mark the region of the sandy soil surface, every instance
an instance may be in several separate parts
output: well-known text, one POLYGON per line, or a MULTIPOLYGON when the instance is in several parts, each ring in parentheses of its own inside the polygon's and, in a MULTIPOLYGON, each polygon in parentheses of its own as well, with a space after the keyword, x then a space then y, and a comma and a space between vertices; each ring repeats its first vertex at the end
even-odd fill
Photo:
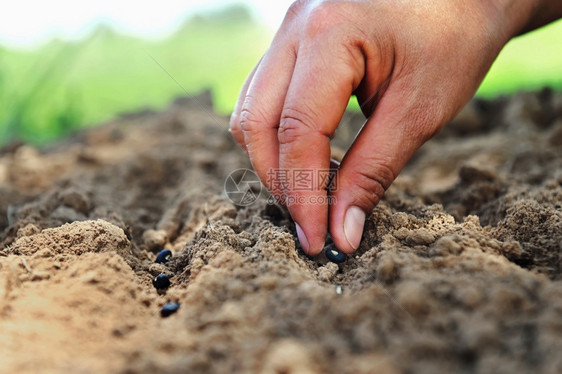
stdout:
MULTIPOLYGON (((0 373, 549 373, 562 373, 562 96, 546 90, 488 102, 474 99, 444 131, 420 150, 369 217, 360 249, 341 266, 327 261, 323 254, 311 260, 302 254, 286 210, 265 202, 265 197, 246 207, 237 207, 223 194, 224 179, 232 171, 250 164, 227 134, 227 119, 213 114, 209 96, 178 100, 166 112, 130 114, 41 151, 25 145, 4 148, 0 153, 0 373), (162 272, 171 278, 171 288, 157 293, 151 280, 162 272), (178 302, 180 310, 165 319, 160 316, 161 306, 170 301, 178 302), (173 258, 165 264, 155 263, 156 253, 164 247, 173 251, 173 258)), ((363 121, 358 115, 347 115, 334 143, 344 150, 363 121)))

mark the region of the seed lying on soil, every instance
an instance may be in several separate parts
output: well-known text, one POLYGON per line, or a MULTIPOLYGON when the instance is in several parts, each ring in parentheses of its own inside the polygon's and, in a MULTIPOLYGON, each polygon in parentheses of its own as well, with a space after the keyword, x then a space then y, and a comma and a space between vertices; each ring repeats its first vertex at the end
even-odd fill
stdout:
POLYGON ((326 249, 325 253, 326 257, 331 261, 338 264, 341 263, 345 262, 348 256, 344 253, 339 251, 335 248, 336 247, 330 246, 326 249))
POLYGON ((161 273, 153 279, 153 285, 156 289, 160 290, 163 289, 167 289, 170 285, 170 281, 167 275, 162 273, 161 273))
POLYGON ((163 317, 167 317, 176 312, 179 308, 179 304, 175 302, 169 302, 162 307, 161 312, 161 316, 163 317))
POLYGON ((160 251, 157 256, 155 262, 158 263, 167 263, 172 256, 172 252, 170 250, 166 249, 160 251))

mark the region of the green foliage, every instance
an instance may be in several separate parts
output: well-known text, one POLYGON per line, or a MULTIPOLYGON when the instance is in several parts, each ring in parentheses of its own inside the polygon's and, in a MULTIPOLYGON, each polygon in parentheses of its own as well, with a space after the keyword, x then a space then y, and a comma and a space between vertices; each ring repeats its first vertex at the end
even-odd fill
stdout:
MULTIPOLYGON (((77 127, 82 119, 80 108, 74 99, 64 100, 60 95, 69 94, 71 87, 59 87, 59 78, 63 77, 69 66, 71 66, 78 55, 79 48, 72 44, 60 44, 44 55, 42 60, 32 65, 30 69, 34 74, 25 74, 18 78, 16 74, 9 76, 15 81, 7 83, 12 87, 4 87, 2 105, 2 134, 4 139, 20 138, 25 139, 35 139, 37 133, 43 134, 38 139, 64 135, 77 127)), ((8 68, 2 69, 3 73, 12 69, 8 68)), ((22 64, 14 67, 21 68, 24 63, 22 60, 22 64)))
POLYGON ((519 90, 532 90, 547 86, 562 92, 562 19, 547 26, 516 38, 509 42, 493 65, 478 91, 477 95, 481 97, 492 97, 502 94, 509 94, 519 90))
MULTIPOLYGON (((88 38, 79 42, 65 42, 54 40, 39 48, 29 51, 0 48, 0 145, 12 139, 21 139, 35 144, 59 138, 80 128, 104 122, 121 113, 147 108, 162 109, 175 97, 184 95, 183 86, 191 95, 208 88, 212 90, 216 109, 223 114, 230 113, 246 76, 269 45, 273 32, 252 20, 246 10, 240 7, 209 15, 193 17, 171 36, 160 40, 145 40, 118 33, 102 25, 88 38)), ((488 97, 523 89, 535 89, 547 85, 562 91, 562 50, 558 47, 562 39, 562 21, 510 42, 498 59, 479 90, 478 95, 488 97)), ((350 108, 357 110, 357 104, 351 104, 350 108)))
POLYGON ((163 109, 176 97, 186 95, 182 87, 191 95, 208 88, 212 89, 216 109, 225 114, 231 111, 245 77, 263 53, 271 38, 271 32, 253 21, 244 8, 232 8, 228 11, 202 16, 197 16, 187 22, 170 37, 162 40, 144 40, 117 33, 105 26, 100 26, 88 39, 75 43, 62 42, 57 39, 33 51, 0 50, 0 144, 17 138, 34 143, 40 143, 61 137, 81 127, 93 125, 109 120, 119 114, 144 108, 163 109))

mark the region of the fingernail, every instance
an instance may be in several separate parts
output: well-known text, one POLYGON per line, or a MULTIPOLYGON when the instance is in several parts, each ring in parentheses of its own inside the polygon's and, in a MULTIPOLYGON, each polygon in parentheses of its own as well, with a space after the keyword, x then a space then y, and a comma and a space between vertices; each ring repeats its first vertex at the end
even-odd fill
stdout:
POLYGON ((365 214, 361 208, 352 205, 346 212, 344 222, 344 233, 347 240, 350 245, 353 249, 357 249, 360 243, 363 231, 365 220, 365 214))
POLYGON ((300 244, 305 252, 308 253, 309 249, 309 244, 305 234, 304 233, 304 232, 298 223, 295 222, 296 229, 300 244))

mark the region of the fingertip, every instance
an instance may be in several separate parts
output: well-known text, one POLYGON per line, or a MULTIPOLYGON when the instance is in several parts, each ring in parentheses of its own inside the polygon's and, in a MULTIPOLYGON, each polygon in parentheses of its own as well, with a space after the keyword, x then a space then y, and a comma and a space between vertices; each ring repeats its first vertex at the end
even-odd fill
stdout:
MULTIPOLYGON (((323 243, 322 245, 311 248, 307 253, 308 256, 313 257, 317 255, 323 250, 324 246, 323 243)), ((324 241, 321 242, 324 243, 324 241)))
POLYGON ((241 147, 246 153, 247 151, 246 145, 245 143, 243 134, 240 128, 237 124, 232 124, 232 122, 231 121, 231 125, 228 130, 231 135, 234 139, 241 147))
POLYGON ((366 215, 364 211, 360 208, 356 206, 352 206, 347 208, 344 218, 343 228, 345 239, 354 252, 359 246, 362 238, 364 227, 366 215))
POLYGON ((338 194, 337 204, 330 207, 330 220, 329 224, 330 230, 330 234, 336 247, 342 252, 348 254, 352 254, 359 248, 363 235, 367 214, 370 209, 356 205, 353 199, 344 201, 342 197, 348 194, 338 194))
POLYGON ((296 221, 295 225, 299 242, 302 248, 306 255, 311 256, 315 256, 321 252, 324 246, 326 235, 325 229, 324 234, 316 232, 312 230, 305 231, 296 221))
POLYGON ((339 234, 336 233, 331 231, 330 233, 332 237, 334 244, 339 251, 349 255, 349 254, 353 254, 357 249, 352 246, 343 233, 339 234))
POLYGON ((306 236, 300 225, 296 222, 295 221, 295 225, 297 233, 298 238, 302 248, 305 253, 308 254, 310 249, 307 237, 306 236))

